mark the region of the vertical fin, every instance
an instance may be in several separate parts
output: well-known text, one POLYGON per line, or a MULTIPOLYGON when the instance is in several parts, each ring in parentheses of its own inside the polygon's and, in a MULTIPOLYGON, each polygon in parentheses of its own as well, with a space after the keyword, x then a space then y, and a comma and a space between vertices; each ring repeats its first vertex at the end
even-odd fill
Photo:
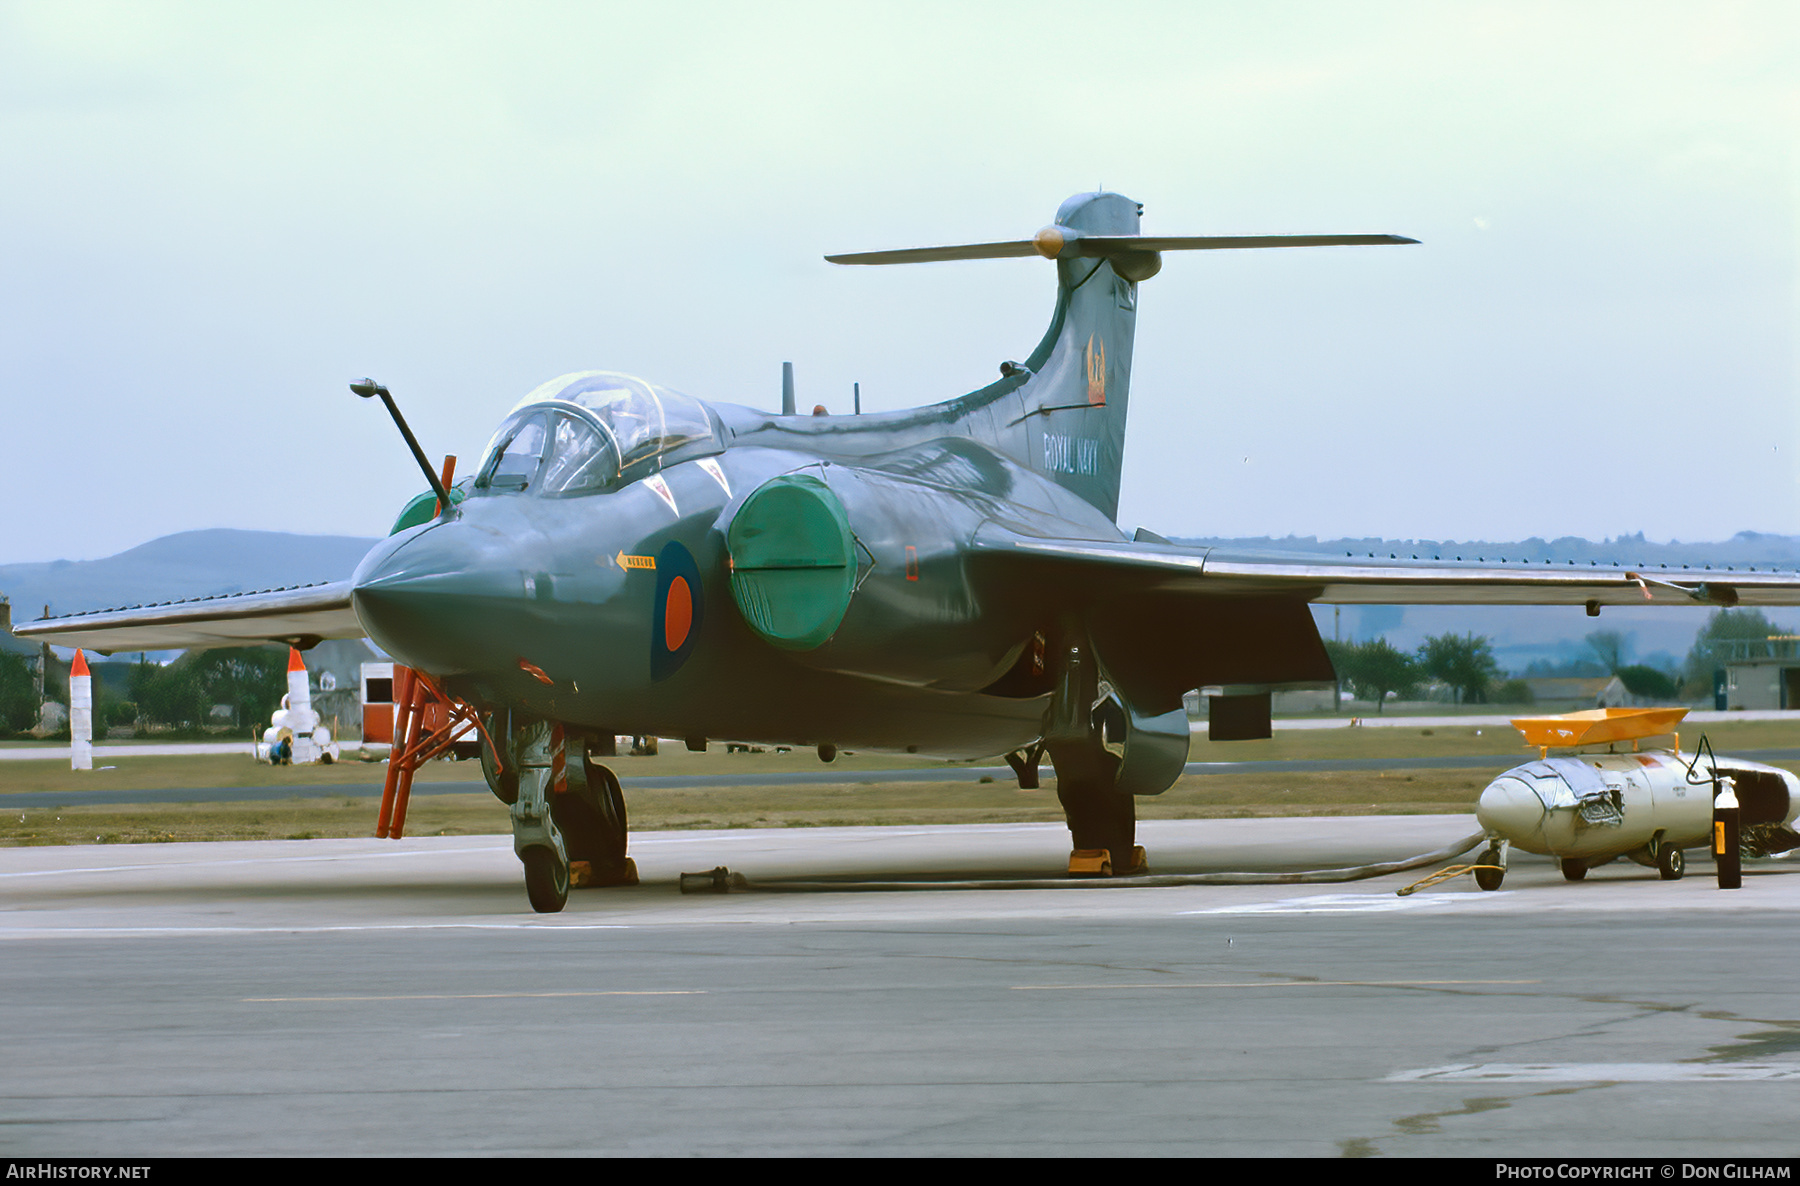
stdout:
MULTIPOLYGON (((1057 312, 1049 334, 1027 364, 1031 373, 1017 391, 1020 409, 1009 446, 1030 466, 1116 519, 1122 467, 1136 311, 1137 282, 1120 273, 1121 265, 1104 256, 1057 260, 1059 286, 1057 312)), ((1138 232, 1140 207, 1133 201, 1117 194, 1097 193, 1070 198, 1057 213, 1056 224, 1094 235, 1130 235, 1138 232)))

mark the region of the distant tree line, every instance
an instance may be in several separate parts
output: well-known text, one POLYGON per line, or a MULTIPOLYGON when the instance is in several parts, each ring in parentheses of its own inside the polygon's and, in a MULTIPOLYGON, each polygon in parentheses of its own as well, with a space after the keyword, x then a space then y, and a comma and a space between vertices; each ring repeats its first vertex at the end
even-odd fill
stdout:
MULTIPOLYGON (((93 682, 93 717, 97 737, 113 726, 136 725, 192 730, 223 723, 238 729, 266 721, 287 691, 285 649, 254 647, 189 652, 166 666, 143 662, 130 666, 123 697, 116 685, 96 676, 93 682), (217 705, 229 710, 222 718, 213 716, 217 705)), ((0 736, 24 735, 38 724, 40 712, 34 665, 24 656, 0 651, 0 736)), ((67 682, 53 666, 44 698, 67 705, 67 682)), ((66 724, 57 735, 67 736, 66 724)))
POLYGON ((146 724, 194 730, 212 722, 214 705, 230 709, 229 724, 239 728, 258 722, 265 723, 286 692, 286 650, 255 647, 190 651, 169 665, 139 664, 132 669, 129 681, 130 708, 134 718, 146 724))
MULTIPOLYGON (((1451 688, 1455 703, 1530 703, 1532 696, 1526 679, 1503 680, 1488 638, 1471 634, 1431 636, 1414 652, 1401 651, 1380 637, 1360 643, 1327 641, 1325 645, 1340 678, 1358 698, 1375 701, 1378 713, 1389 693, 1404 699, 1431 681, 1451 688)), ((1667 668, 1629 661, 1629 636, 1615 630, 1593 631, 1585 637, 1593 657, 1557 666, 1536 662, 1525 672, 1530 676, 1616 676, 1630 695, 1643 700, 1669 701, 1704 698, 1712 693, 1714 673, 1732 659, 1734 644, 1763 641, 1784 632, 1756 609, 1715 610, 1702 628, 1678 672, 1670 660, 1667 668)))
POLYGON ((34 672, 24 656, 8 652, 0 652, 0 735, 23 733, 31 728, 38 719, 39 707, 34 672))
POLYGON ((1451 688, 1455 703, 1484 703, 1501 673, 1488 638, 1471 634, 1429 636, 1416 652, 1403 652, 1380 637, 1360 643, 1327 641, 1325 645, 1340 679, 1350 685, 1355 696, 1375 701, 1379 713, 1389 693, 1404 699, 1424 683, 1434 681, 1451 688))

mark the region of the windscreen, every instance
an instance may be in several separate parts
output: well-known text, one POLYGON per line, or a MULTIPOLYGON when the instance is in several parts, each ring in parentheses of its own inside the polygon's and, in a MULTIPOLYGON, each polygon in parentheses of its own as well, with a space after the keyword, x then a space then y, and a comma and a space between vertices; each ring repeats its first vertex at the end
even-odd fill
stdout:
POLYGON ((630 376, 609 372, 582 372, 557 378, 535 389, 518 404, 493 438, 475 486, 491 492, 532 492, 546 496, 571 496, 608 489, 658 470, 668 455, 682 449, 687 456, 715 452, 720 448, 711 416, 700 401, 630 376))
POLYGON ((544 384, 526 396, 519 406, 563 400, 586 409, 611 432, 618 448, 622 469, 628 471, 672 451, 696 443, 716 443, 712 421, 703 404, 689 396, 631 376, 613 372, 589 371, 562 376, 544 384))
POLYGON ((491 452, 491 459, 484 469, 478 484, 495 490, 524 491, 534 481, 542 461, 546 434, 543 414, 514 418, 504 425, 491 452))

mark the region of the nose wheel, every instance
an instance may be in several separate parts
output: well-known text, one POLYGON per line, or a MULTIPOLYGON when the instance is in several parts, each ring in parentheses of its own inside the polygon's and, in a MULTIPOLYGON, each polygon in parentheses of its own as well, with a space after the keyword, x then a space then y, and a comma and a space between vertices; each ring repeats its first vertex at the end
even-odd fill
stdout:
POLYGON ((535 845, 526 849, 522 855, 527 895, 533 910, 539 913, 559 913, 566 904, 569 887, 569 867, 554 850, 540 845, 535 845))

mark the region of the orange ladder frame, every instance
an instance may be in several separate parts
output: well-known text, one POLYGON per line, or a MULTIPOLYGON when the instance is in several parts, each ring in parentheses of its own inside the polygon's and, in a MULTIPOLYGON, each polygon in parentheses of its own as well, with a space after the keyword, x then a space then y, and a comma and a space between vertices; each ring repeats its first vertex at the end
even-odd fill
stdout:
POLYGON ((393 737, 376 832, 378 838, 402 839, 412 781, 421 764, 445 753, 472 725, 502 763, 502 752, 493 742, 472 706, 449 695, 428 674, 395 664, 393 737))

